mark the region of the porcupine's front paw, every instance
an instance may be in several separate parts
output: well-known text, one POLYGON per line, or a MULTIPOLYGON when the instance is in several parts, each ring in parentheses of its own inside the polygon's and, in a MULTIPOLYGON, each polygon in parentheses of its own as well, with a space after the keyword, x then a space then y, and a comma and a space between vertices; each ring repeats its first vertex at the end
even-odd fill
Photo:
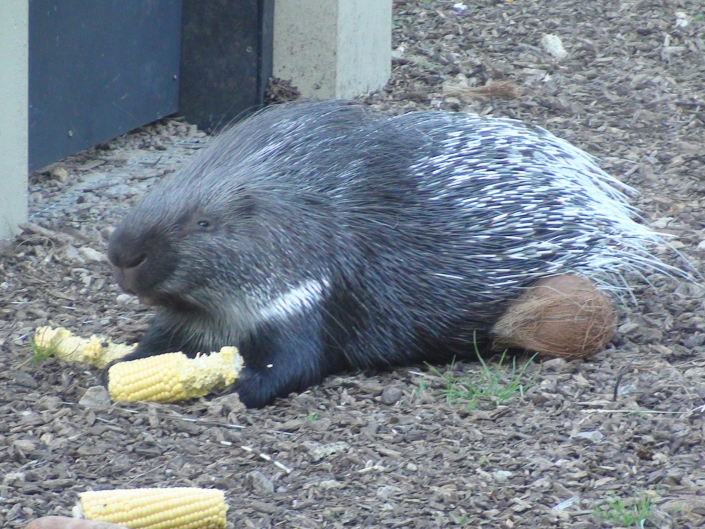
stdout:
POLYGON ((291 391, 286 391, 283 386, 281 377, 274 373, 268 371, 259 371, 245 367, 239 374, 237 379, 233 385, 234 390, 239 396, 241 402, 248 408, 261 408, 271 403, 276 398, 285 396, 291 391))

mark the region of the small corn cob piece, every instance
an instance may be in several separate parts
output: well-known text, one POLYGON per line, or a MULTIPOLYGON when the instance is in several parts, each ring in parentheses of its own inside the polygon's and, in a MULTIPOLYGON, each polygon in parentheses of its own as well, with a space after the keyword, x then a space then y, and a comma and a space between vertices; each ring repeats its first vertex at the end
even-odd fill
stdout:
POLYGON ((40 351, 45 351, 59 359, 70 362, 79 362, 91 364, 101 369, 112 361, 123 357, 135 349, 135 345, 114 344, 108 339, 99 336, 93 335, 88 339, 81 338, 73 335, 69 330, 61 327, 54 329, 50 327, 40 327, 35 331, 34 342, 36 348, 40 351))
POLYGON ((205 355, 200 355, 192 359, 180 352, 170 353, 119 363, 112 366, 108 372, 108 390, 114 401, 143 401, 174 402, 204 396, 216 389, 222 389, 234 382, 243 366, 243 360, 235 347, 223 347, 220 351, 205 355))
POLYGON ((160 489, 120 489, 79 493, 80 500, 74 511, 74 517, 119 524, 132 529, 223 529, 226 524, 226 505, 223 491, 212 489, 190 488, 183 487, 160 489))

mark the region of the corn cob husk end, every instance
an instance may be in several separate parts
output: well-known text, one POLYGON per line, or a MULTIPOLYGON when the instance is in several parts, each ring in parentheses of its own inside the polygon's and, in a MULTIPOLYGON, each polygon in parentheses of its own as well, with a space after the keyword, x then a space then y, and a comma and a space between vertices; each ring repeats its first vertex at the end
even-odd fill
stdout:
POLYGON ((184 388, 189 397, 197 397, 204 396, 214 390, 222 389, 234 383, 243 366, 243 359, 237 348, 230 346, 225 346, 218 351, 207 355, 199 355, 195 358, 189 360, 189 372, 184 378, 184 388))
POLYGON ((57 348, 58 344, 62 339, 71 335, 70 331, 60 327, 55 329, 48 326, 36 328, 34 336, 31 339, 31 345, 34 352, 34 359, 40 361, 53 356, 57 348))
POLYGON ((46 326, 37 328, 32 341, 35 353, 34 358, 40 360, 52 356, 64 361, 71 362, 89 363, 99 368, 105 367, 112 361, 123 357, 133 351, 136 346, 132 345, 115 344, 111 340, 101 336, 93 335, 87 339, 75 336, 68 330, 62 327, 53 328, 46 326))

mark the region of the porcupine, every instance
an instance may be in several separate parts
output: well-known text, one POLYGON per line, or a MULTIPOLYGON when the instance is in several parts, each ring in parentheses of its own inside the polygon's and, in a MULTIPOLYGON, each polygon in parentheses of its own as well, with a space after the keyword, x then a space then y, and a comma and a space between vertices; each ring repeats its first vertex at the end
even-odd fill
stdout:
POLYGON ((156 317, 129 360, 177 350, 192 356, 233 344, 241 350, 247 368, 236 389, 246 406, 257 407, 320 382, 328 374, 344 370, 446 360, 453 356, 473 355, 478 343, 525 347, 548 353, 559 353, 520 334, 573 330, 574 321, 554 329, 550 311, 543 321, 515 322, 536 313, 536 304, 551 305, 551 292, 559 306, 574 293, 589 322, 578 329, 581 334, 600 328, 575 355, 591 354, 607 345, 614 320, 610 298, 624 286, 625 273, 654 269, 670 274, 674 271, 651 254, 660 237, 632 218, 635 212, 626 200, 631 189, 601 170, 589 155, 542 129, 511 120, 438 112, 417 112, 394 117, 356 104, 332 101, 288 104, 267 108, 226 131, 182 169, 155 187, 130 211, 111 237, 108 251, 120 286, 157 308, 156 317))

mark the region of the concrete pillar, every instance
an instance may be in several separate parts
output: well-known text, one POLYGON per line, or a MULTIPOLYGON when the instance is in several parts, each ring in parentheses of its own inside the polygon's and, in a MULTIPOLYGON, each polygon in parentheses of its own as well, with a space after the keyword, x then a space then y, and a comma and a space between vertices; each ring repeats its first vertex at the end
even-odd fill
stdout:
POLYGON ((351 98, 383 87, 391 74, 391 36, 392 0, 275 0, 273 70, 274 76, 291 81, 306 98, 326 99, 337 98, 351 98))
POLYGON ((17 233, 17 224, 26 221, 28 212, 28 19, 28 0, 0 0, 0 239, 9 239, 17 233))

